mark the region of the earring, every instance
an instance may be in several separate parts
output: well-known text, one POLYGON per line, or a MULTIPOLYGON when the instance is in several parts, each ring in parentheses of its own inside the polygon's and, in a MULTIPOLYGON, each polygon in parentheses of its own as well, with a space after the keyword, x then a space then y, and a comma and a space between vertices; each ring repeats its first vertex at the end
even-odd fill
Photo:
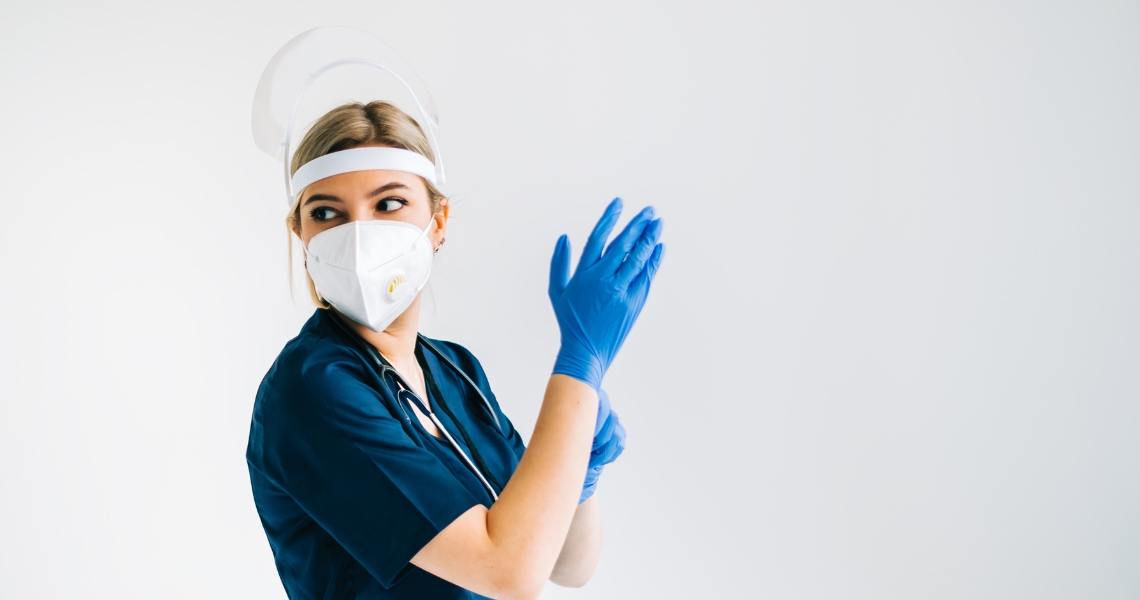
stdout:
POLYGON ((438 253, 443 246, 446 241, 446 237, 442 237, 438 246, 435 247, 434 252, 438 253))

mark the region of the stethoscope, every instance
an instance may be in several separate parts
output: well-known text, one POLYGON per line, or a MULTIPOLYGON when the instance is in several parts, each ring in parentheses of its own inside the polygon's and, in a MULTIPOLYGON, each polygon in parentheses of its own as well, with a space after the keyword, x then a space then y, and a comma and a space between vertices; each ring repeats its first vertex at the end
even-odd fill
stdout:
MULTIPOLYGON (((379 353, 374 347, 344 324, 335 315, 331 315, 331 320, 371 357, 379 371, 381 382, 388 375, 392 375, 400 388, 396 398, 411 402, 423 414, 427 415, 443 435, 465 464, 476 476, 495 501, 499 496, 487 479, 476 465, 447 430, 438 418, 413 391, 411 387, 399 372, 394 369, 379 353)), ((424 336, 417 334, 419 342, 433 352, 442 362, 446 364, 474 389, 498 428, 502 430, 501 424, 493 407, 477 384, 461 369, 424 336)), ((406 419, 410 421, 411 417, 400 403, 406 419)), ((457 427, 463 431, 463 426, 454 418, 457 427)), ((472 452, 478 453, 472 444, 472 452)))

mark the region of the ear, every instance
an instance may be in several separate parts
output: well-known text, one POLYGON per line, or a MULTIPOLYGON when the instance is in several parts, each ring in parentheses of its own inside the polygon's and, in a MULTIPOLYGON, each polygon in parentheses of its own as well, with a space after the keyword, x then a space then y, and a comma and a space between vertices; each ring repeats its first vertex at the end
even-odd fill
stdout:
POLYGON ((436 222, 437 229, 432 236, 435 238, 435 246, 438 246, 440 242, 446 235, 447 224, 449 219, 449 199, 445 197, 440 200, 438 209, 433 217, 436 222))
POLYGON ((302 199, 298 198, 287 219, 288 228, 301 240, 303 240, 301 226, 301 213, 300 208, 302 199))
POLYGON ((296 240, 290 239, 291 248, 294 243, 301 247, 302 256, 307 258, 307 254, 305 246, 304 239, 302 235, 300 221, 290 219, 290 227, 292 234, 296 236, 296 240))

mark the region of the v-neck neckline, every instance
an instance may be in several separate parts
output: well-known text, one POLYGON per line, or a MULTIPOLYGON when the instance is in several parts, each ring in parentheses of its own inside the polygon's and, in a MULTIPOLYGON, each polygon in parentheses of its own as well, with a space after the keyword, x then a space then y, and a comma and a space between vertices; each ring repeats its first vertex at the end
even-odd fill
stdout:
POLYGON ((419 370, 418 374, 422 384, 424 392, 422 397, 413 390, 407 390, 422 400, 429 413, 427 417, 440 432, 438 436, 431 433, 422 422, 420 424, 423 429, 425 434, 442 442, 447 442, 446 435, 443 430, 444 428, 441 417, 435 411, 435 405, 439 400, 432 398, 431 391, 427 384, 427 372, 429 368, 426 364, 427 358, 426 353, 419 351, 420 342, 417 336, 415 357, 417 366, 419 370))

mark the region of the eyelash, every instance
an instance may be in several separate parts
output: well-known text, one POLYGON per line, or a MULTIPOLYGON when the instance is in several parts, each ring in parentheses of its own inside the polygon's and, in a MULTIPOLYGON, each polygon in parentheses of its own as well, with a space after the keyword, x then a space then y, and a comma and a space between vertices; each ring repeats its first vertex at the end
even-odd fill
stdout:
MULTIPOLYGON (((324 222, 332 219, 339 215, 339 212, 329 207, 316 207, 309 211, 309 216, 315 221, 320 222, 324 222), (319 215, 330 213, 333 213, 333 216, 322 218, 319 215)), ((390 210, 383 210, 379 208, 389 202, 396 202, 402 207, 407 205, 407 201, 401 198, 395 197, 391 197, 380 200, 375 207, 382 212, 393 212, 399 208, 394 208, 390 210)))
POLYGON ((317 222, 324 222, 335 217, 337 213, 334 209, 327 207, 316 207, 309 211, 310 218, 317 222), (322 218, 318 215, 327 213, 333 213, 333 217, 322 218))
MULTIPOLYGON (((379 211, 381 206, 388 202, 394 202, 398 203, 402 206, 407 206, 407 201, 401 198, 397 197, 388 197, 378 202, 376 206, 379 211)), ((392 212, 399 209, 398 208, 387 211, 381 211, 384 212, 392 212)))

